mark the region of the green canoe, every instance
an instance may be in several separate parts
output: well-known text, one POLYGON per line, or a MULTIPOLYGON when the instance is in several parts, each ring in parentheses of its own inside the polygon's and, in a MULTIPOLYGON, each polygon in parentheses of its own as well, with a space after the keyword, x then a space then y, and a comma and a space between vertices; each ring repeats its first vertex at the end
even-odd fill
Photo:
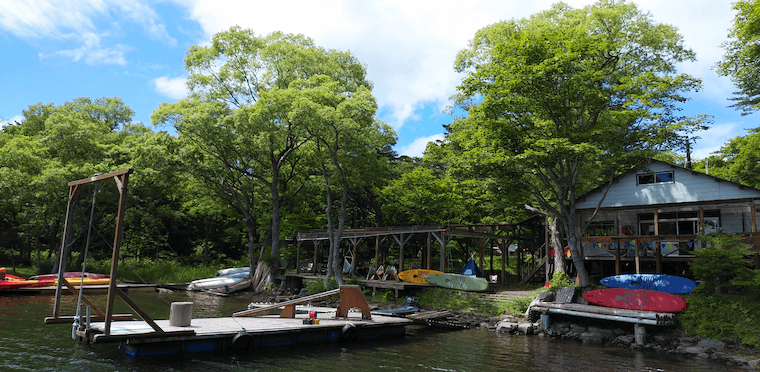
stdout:
POLYGON ((488 283, 485 279, 472 276, 450 273, 442 273, 440 274, 430 274, 425 276, 425 280, 432 284, 442 287, 468 291, 482 291, 487 289, 488 283))

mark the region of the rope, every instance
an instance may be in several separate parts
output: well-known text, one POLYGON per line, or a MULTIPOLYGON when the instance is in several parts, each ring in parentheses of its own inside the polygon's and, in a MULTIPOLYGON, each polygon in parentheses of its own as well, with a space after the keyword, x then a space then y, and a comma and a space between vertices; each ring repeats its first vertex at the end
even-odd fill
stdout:
POLYGON ((77 309, 76 314, 72 328, 72 338, 76 338, 76 333, 81 317, 81 306, 83 293, 85 272, 86 272, 86 267, 87 257, 91 239, 91 233, 96 203, 96 197, 99 190, 99 182, 95 182, 92 201, 90 217, 89 221, 82 267, 82 272, 80 280, 80 288, 78 296, 77 309))

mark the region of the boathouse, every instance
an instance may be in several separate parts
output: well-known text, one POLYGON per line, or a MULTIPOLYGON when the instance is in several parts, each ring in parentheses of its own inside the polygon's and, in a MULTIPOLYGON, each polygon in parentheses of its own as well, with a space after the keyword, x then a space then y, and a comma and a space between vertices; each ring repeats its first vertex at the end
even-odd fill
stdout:
MULTIPOLYGON (((760 251, 760 240, 757 233, 760 228, 760 190, 661 161, 652 159, 615 178, 608 191, 604 185, 581 197, 576 205, 580 225, 590 222, 580 242, 580 251, 585 259, 591 276, 600 276, 635 272, 648 273, 675 273, 682 275, 688 268, 687 263, 695 258, 694 252, 704 247, 706 243, 698 239, 698 234, 723 233, 737 233, 743 235, 744 240, 754 252, 760 251), (593 214, 598 205, 600 210, 593 214)), ((757 252, 754 257, 755 268, 760 268, 757 252)))

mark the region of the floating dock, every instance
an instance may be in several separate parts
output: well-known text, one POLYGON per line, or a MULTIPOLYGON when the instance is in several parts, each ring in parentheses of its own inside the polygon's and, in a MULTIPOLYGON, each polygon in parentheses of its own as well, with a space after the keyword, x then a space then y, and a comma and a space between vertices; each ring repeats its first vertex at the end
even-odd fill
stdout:
POLYGON ((121 343, 124 352, 133 357, 163 354, 227 350, 243 351, 263 347, 302 345, 329 342, 373 340, 405 336, 405 327, 413 322, 409 319, 373 315, 371 319, 363 319, 360 313, 351 313, 346 317, 335 317, 319 318, 319 324, 304 324, 304 320, 309 320, 309 314, 299 314, 292 318, 281 318, 276 316, 207 318, 192 319, 191 325, 183 327, 171 326, 169 320, 159 320, 155 321, 165 332, 156 334, 150 325, 144 321, 121 321, 112 323, 109 337, 104 335, 105 322, 92 323, 85 334, 80 334, 94 343, 121 343))

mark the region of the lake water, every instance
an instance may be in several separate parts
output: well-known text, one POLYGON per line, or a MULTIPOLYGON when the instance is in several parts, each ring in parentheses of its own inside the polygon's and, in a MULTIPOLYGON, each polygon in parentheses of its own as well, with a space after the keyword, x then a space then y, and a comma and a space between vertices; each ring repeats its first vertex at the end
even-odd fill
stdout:
MULTIPOLYGON (((10 296, 0 293, 0 371, 150 371, 357 371, 475 371, 480 372, 503 371, 668 371, 684 372, 705 371, 715 372, 736 371, 737 367, 725 365, 717 361, 625 348, 582 345, 574 341, 558 340, 536 336, 518 336, 479 330, 449 331, 416 326, 409 327, 405 337, 377 342, 257 349, 244 353, 227 352, 187 354, 133 359, 125 355, 116 344, 94 345, 79 343, 71 338, 71 324, 45 325, 42 319, 52 315, 53 296, 10 296)), ((150 290, 130 290, 130 297, 156 319, 168 319, 171 301, 190 301, 194 303, 193 318, 227 316, 234 312, 245 309, 249 301, 245 296, 225 297, 179 291, 169 294, 157 294, 150 290)), ((74 315, 77 300, 73 295, 62 296, 60 315, 74 315)), ((105 309, 105 295, 88 296, 100 309, 105 309)), ((119 301, 114 313, 128 313, 128 307, 119 301)))

